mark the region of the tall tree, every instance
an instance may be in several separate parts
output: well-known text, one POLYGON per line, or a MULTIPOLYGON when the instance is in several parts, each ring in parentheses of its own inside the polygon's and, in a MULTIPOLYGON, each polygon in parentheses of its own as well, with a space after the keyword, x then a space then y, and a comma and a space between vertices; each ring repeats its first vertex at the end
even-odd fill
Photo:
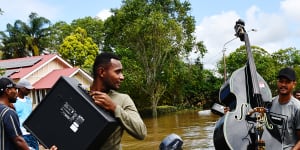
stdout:
POLYGON ((144 70, 135 59, 131 59, 134 58, 136 56, 133 51, 132 51, 128 49, 117 49, 116 51, 117 55, 122 56, 122 63, 124 70, 125 82, 122 83, 121 88, 120 90, 126 93, 130 93, 130 95, 134 100, 138 108, 146 108, 144 107, 149 106, 149 103, 145 103, 144 93, 140 90, 140 89, 144 87, 143 80, 143 70, 144 70))
MULTIPOLYGON (((279 70, 284 67, 293 67, 297 74, 300 74, 300 51, 295 48, 289 47, 291 48, 281 49, 271 54, 270 54, 265 50, 259 47, 255 46, 251 46, 252 51, 258 73, 261 75, 269 86, 274 96, 276 94, 277 84, 276 77, 279 70)), ((227 75, 229 78, 233 72, 244 65, 246 65, 245 64, 247 60, 247 56, 245 46, 241 46, 240 48, 236 49, 236 51, 232 52, 229 56, 225 57, 226 61, 226 65, 227 75)), ((224 69, 224 63, 222 59, 218 63, 218 72, 223 75, 224 69)), ((297 77, 297 81, 299 84, 300 80, 299 78, 298 78, 297 77)), ((298 83, 297 88, 298 90, 300 86, 298 83)))
POLYGON ((127 48, 134 51, 135 57, 144 70, 145 87, 144 85, 143 90, 150 100, 152 105, 153 115, 157 115, 156 107, 161 97, 166 90, 166 83, 160 80, 163 72, 164 66, 170 64, 180 57, 187 55, 191 50, 197 46, 193 33, 195 29, 195 21, 193 17, 189 15, 190 7, 190 2, 182 2, 179 0, 124 0, 120 9, 111 10, 115 14, 105 21, 105 45, 104 50, 113 50, 117 48, 127 48))
POLYGON ((51 26, 51 34, 49 38, 49 47, 47 49, 48 52, 51 53, 57 53, 58 50, 60 45, 63 43, 64 38, 65 38, 71 34, 71 33, 75 31, 75 28, 73 31, 73 28, 67 23, 63 21, 58 21, 60 22, 57 22, 51 26))
POLYGON ((273 59, 277 60, 278 64, 278 65, 283 66, 296 67, 300 65, 300 51, 294 48, 293 48, 289 47, 291 48, 281 49, 277 51, 272 54, 273 59))
MULTIPOLYGON (((230 77, 233 72, 238 69, 242 67, 246 64, 247 60, 247 56, 246 47, 243 45, 237 49, 233 52, 228 55, 230 56, 225 57, 226 63, 227 76, 229 76, 230 77)), ((252 54, 254 58, 256 66, 258 72, 262 74, 264 73, 268 73, 265 71, 269 68, 271 69, 275 62, 276 61, 272 61, 272 58, 270 54, 265 50, 259 47, 255 46, 251 46, 252 54)), ((218 72, 223 75, 224 69, 224 64, 223 60, 220 60, 218 63, 218 72)))
POLYGON ((64 39, 77 29, 79 27, 83 29, 87 32, 87 36, 91 37, 94 43, 96 43, 99 47, 102 46, 104 38, 103 27, 103 21, 97 18, 88 17, 84 17, 84 18, 75 19, 69 24, 63 21, 56 22, 53 26, 51 26, 52 33, 51 36, 51 47, 49 48, 50 52, 55 52, 55 50, 59 49, 59 45, 61 45, 62 44, 64 39))
POLYGON ((24 22, 20 20, 16 20, 14 24, 15 25, 7 24, 7 30, 8 34, 6 34, 2 30, 1 34, 1 38, 4 39, 4 48, 3 48, 6 54, 11 55, 6 57, 17 57, 25 55, 28 56, 34 55, 35 56, 39 55, 42 50, 48 46, 48 37, 50 34, 50 21, 47 19, 43 17, 39 17, 37 13, 31 13, 29 16, 29 23, 27 24, 24 22), (21 55, 17 55, 15 54, 19 54, 22 53, 21 55), (20 51, 26 51, 24 52, 18 52, 20 51))
POLYGON ((31 51, 33 56, 38 56, 47 45, 48 40, 47 38, 50 34, 50 27, 51 23, 50 20, 47 19, 43 17, 39 17, 37 13, 31 13, 29 16, 29 24, 23 23, 21 21, 21 28, 25 34, 26 36, 26 48, 30 51, 31 51))
POLYGON ((69 61, 69 62, 75 66, 79 66, 84 68, 85 69, 89 72, 93 62, 95 58, 98 53, 98 49, 97 45, 93 42, 91 38, 87 36, 87 34, 85 30, 79 27, 78 27, 73 34, 72 32, 71 35, 66 37, 61 45, 60 44, 59 52, 62 56, 64 58, 69 61))
POLYGON ((15 25, 7 24, 7 30, 6 30, 9 34, 8 36, 4 31, 0 31, 0 38, 2 42, 3 46, 1 49, 3 53, 2 56, 3 59, 6 59, 15 58, 28 56, 28 52, 24 49, 26 49, 26 40, 25 35, 20 31, 22 31, 20 25, 21 20, 17 20, 14 24, 15 25))
POLYGON ((73 29, 77 29, 75 28, 80 27, 86 30, 88 36, 92 38, 95 44, 99 45, 103 44, 104 36, 103 29, 104 31, 104 23, 101 19, 97 18, 87 17, 83 17, 85 18, 80 18, 72 21, 71 26, 73 29))
MULTIPOLYGON (((278 72, 281 68, 286 67, 291 67, 295 70, 297 75, 298 75, 297 79, 297 83, 300 83, 300 50, 298 50, 295 48, 289 47, 291 48, 281 49, 275 52, 271 55, 274 61, 275 60, 276 60, 276 64, 274 65, 276 68, 276 72, 278 72)), ((300 89, 300 84, 297 84, 297 85, 296 89, 300 89)), ((273 84, 276 85, 276 83, 274 80, 273 84)))

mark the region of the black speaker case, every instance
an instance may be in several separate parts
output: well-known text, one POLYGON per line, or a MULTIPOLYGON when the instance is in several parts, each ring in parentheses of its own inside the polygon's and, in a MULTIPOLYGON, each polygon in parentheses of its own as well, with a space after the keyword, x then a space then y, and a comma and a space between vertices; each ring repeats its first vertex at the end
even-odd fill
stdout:
POLYGON ((108 112, 101 108, 95 105, 88 93, 82 88, 76 79, 62 76, 58 80, 53 87, 37 107, 33 111, 23 124, 26 129, 35 136, 44 147, 48 148, 55 144, 60 150, 94 150, 99 148, 116 128, 119 124, 117 120, 108 112))

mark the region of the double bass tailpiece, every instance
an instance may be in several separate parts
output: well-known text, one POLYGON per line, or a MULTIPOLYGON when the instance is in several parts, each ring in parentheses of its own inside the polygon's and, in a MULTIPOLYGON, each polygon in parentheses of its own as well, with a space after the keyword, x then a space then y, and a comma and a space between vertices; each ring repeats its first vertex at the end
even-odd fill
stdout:
POLYGON ((265 142, 262 138, 262 135, 264 131, 264 129, 263 127, 265 126, 270 129, 274 128, 273 127, 273 125, 269 123, 266 115, 267 109, 263 107, 255 107, 255 108, 249 111, 247 115, 250 116, 255 113, 256 115, 256 122, 255 129, 257 137, 257 150, 265 150, 265 142))

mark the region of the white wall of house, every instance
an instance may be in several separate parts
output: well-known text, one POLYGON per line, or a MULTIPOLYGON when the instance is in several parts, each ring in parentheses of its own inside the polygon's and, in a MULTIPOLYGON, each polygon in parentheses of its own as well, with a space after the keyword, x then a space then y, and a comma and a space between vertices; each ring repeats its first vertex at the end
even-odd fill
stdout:
POLYGON ((28 77, 27 79, 32 83, 35 83, 36 82, 51 72, 56 69, 62 69, 67 67, 62 63, 56 59, 55 61, 52 61, 40 68, 39 68, 29 76, 28 77))

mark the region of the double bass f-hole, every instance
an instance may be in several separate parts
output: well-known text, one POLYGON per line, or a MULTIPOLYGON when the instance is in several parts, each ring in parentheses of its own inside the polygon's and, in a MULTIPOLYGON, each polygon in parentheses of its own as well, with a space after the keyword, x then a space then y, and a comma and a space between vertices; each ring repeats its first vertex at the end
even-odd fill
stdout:
POLYGON ((248 104, 247 103, 241 104, 240 111, 240 116, 237 116, 236 114, 235 119, 240 120, 242 120, 245 112, 247 109, 246 109, 248 106, 248 104))

